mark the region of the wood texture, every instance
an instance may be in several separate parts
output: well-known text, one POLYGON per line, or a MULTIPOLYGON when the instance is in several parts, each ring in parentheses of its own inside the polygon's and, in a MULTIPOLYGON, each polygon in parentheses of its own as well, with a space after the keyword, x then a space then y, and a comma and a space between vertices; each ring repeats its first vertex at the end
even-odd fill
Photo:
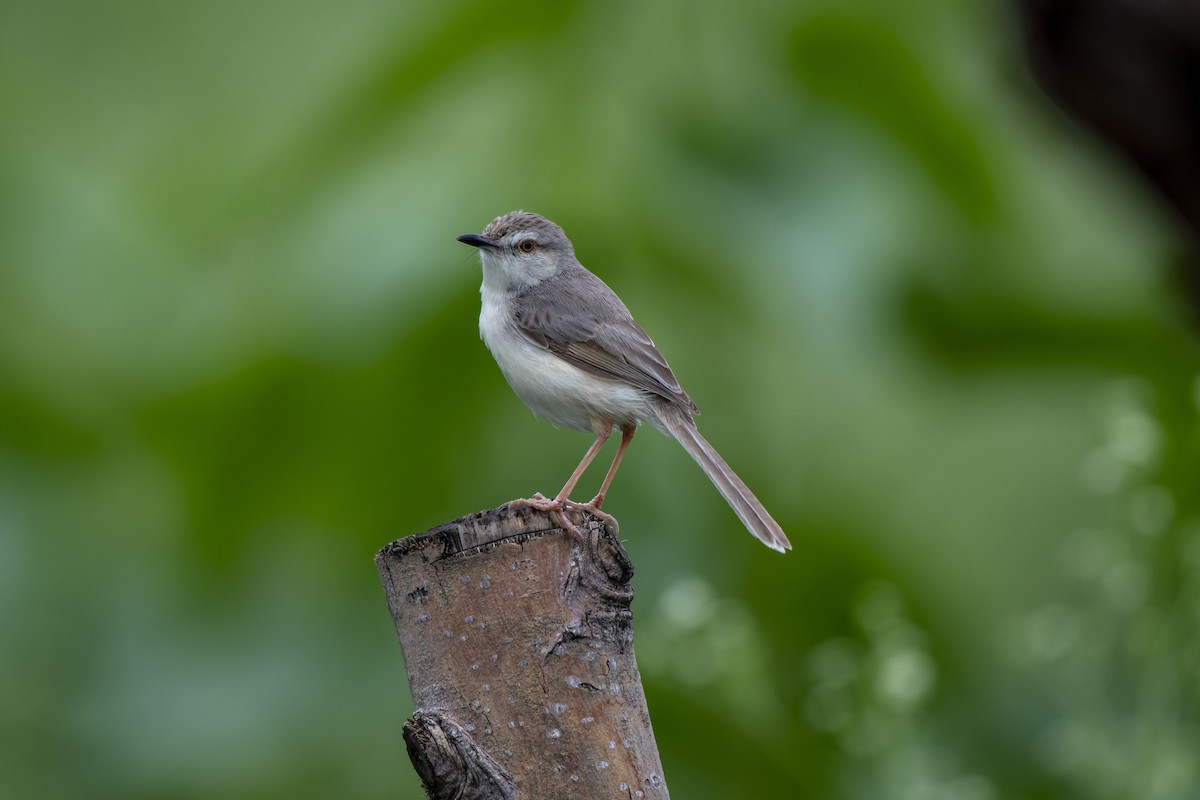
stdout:
POLYGON ((431 798, 668 798, 634 655, 630 580, 633 569, 614 531, 582 512, 568 512, 583 538, 560 529, 548 513, 502 505, 391 543, 377 554, 376 562, 399 637, 416 711, 403 730, 412 761, 431 798))

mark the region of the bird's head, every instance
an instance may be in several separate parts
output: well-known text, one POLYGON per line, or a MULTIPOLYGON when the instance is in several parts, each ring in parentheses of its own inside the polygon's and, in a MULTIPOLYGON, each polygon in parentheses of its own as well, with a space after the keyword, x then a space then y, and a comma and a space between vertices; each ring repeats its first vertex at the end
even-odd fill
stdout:
POLYGON ((575 257, 572 245, 560 227, 544 217, 526 211, 514 211, 493 220, 481 234, 466 234, 459 236, 458 240, 479 249, 483 266, 485 283, 494 282, 497 288, 517 290, 540 283, 556 274, 563 265, 574 263, 575 257))

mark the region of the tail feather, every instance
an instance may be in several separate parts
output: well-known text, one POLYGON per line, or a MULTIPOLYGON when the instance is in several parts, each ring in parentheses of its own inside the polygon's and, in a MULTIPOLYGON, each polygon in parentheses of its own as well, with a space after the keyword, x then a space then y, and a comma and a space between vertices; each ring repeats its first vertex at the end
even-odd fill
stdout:
POLYGON ((664 412, 660 416, 659 421, 663 430, 677 440, 701 467, 749 531, 767 546, 781 553, 791 549, 791 544, 780 526, 771 516, 750 490, 709 443, 702 436, 691 421, 679 413, 664 412))

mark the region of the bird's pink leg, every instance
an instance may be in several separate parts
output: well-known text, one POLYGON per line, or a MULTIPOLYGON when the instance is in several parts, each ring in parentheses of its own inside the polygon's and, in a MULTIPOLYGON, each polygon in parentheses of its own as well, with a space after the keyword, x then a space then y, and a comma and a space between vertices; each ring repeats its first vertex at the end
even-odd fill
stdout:
POLYGON ((568 506, 582 507, 595 512, 589 505, 574 504, 569 501, 568 496, 593 460, 611 435, 612 427, 609 423, 597 437, 558 495, 551 500, 537 493, 533 497, 515 500, 509 505, 529 507, 553 513, 563 527, 580 537, 580 531, 568 520, 563 511, 568 506))
POLYGON ((556 497, 554 502, 564 503, 568 501, 568 496, 608 439, 611 434, 611 425, 604 432, 599 434, 581 461, 556 497))
MULTIPOLYGON (((618 526, 614 517, 600 510, 601 506, 626 450, 636 431, 636 425, 627 425, 622 427, 622 438, 613 461, 602 483, 599 493, 586 504, 575 503, 564 498, 564 506, 583 510, 600 519, 615 530, 618 526)), ((578 480, 578 475, 573 475, 574 479, 578 480)))
POLYGON ((636 426, 632 425, 622 426, 622 437, 613 461, 604 479, 599 492, 585 507, 594 512, 598 512, 603 502, 625 452, 631 441, 636 431, 636 426))

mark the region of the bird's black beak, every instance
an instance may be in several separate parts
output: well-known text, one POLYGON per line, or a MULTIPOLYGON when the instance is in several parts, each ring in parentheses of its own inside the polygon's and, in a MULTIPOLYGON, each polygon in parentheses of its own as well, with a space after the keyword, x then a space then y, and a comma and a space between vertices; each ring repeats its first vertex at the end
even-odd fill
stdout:
POLYGON ((472 246, 480 248, 493 249, 497 249, 497 244, 490 239, 480 234, 472 233, 457 236, 457 240, 472 246))

